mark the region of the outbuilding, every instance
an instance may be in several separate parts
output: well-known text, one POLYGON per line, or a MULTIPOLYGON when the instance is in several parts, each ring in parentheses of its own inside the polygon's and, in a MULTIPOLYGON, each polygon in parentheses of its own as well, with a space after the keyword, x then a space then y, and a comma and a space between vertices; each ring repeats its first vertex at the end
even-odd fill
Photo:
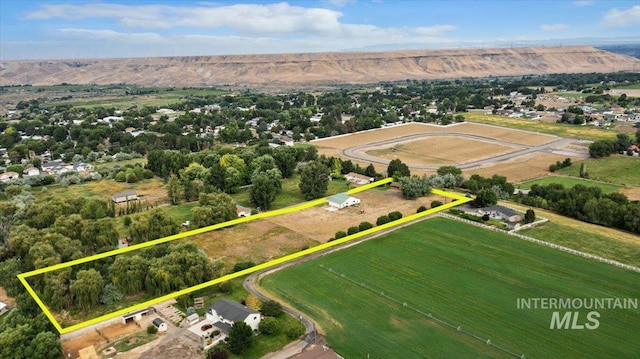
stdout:
POLYGON ((166 332, 168 329, 167 324, 160 318, 155 318, 152 322, 154 326, 158 329, 158 332, 166 332))
POLYGON ((333 207, 340 209, 351 206, 360 204, 360 199, 348 195, 344 193, 340 193, 335 195, 328 198, 328 204, 333 207))
POLYGON ((0 315, 1 315, 7 312, 8 311, 8 307, 6 303, 0 302, 0 315))
POLYGON ((112 201, 115 203, 120 203, 129 201, 136 200, 138 199, 137 192, 134 190, 127 190, 129 191, 125 191, 117 193, 112 195, 112 201))

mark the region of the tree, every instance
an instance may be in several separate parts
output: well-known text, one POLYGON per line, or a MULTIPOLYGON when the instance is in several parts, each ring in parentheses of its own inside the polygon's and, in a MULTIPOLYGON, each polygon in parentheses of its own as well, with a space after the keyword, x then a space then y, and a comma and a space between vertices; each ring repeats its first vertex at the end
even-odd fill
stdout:
POLYGON ((322 197, 326 192, 328 188, 329 170, 324 164, 316 161, 310 161, 302 171, 299 187, 306 200, 310 200, 322 197))
POLYGON ((366 167, 364 172, 365 176, 372 177, 374 178, 377 177, 377 174, 374 166, 371 163, 366 167))
POLYGON ((275 334, 279 329, 279 323, 276 318, 270 317, 266 317, 260 321, 259 328, 260 332, 267 335, 275 334))
POLYGON ((49 331, 48 331, 38 333, 32 341, 31 341, 29 358, 36 359, 57 359, 63 357, 62 349, 59 341, 57 335, 49 331))
POLYGON ((243 352, 251 346, 253 342, 253 331, 249 325, 242 321, 237 321, 233 323, 233 324, 226 339, 226 342, 229 347, 230 351, 235 354, 239 354, 243 352))
POLYGON ((214 350, 210 351, 209 352, 207 358, 208 359, 228 359, 228 355, 229 356, 227 352, 219 348, 215 348, 214 350))
POLYGON ((151 324, 152 325, 148 325, 146 330, 148 334, 156 334, 158 332, 158 328, 155 325, 151 324))
POLYGON ((435 208, 440 206, 444 204, 441 201, 435 200, 431 202, 430 206, 431 208, 435 208))
POLYGON ((123 295, 115 284, 111 283, 107 283, 109 284, 105 285, 100 294, 99 300, 101 304, 110 305, 121 300, 123 297, 123 295))
POLYGON ((391 222, 389 216, 385 215, 378 217, 376 221, 376 225, 380 225, 391 222))
POLYGON ((178 204, 183 194, 183 189, 179 179, 175 175, 171 175, 167 183, 167 193, 172 205, 178 204))
POLYGON ((491 206, 497 204, 498 198, 496 194, 493 190, 489 189, 480 189, 477 193, 474 203, 476 207, 484 207, 491 206))
POLYGON ((624 133, 618 133, 616 136, 615 146, 614 150, 617 152, 622 152, 627 150, 629 146, 633 145, 633 141, 632 139, 628 134, 624 133))
POLYGON ((615 144, 608 140, 598 140, 589 145, 589 153, 592 158, 609 157, 615 150, 615 144))
POLYGON ((524 219, 526 223, 530 223, 534 222, 536 217, 535 213, 533 209, 528 209, 525 214, 524 219))
POLYGON ((580 167, 580 171, 579 174, 581 178, 588 178, 588 173, 586 168, 586 164, 583 162, 582 162, 580 167))
POLYGON ((252 179, 252 186, 250 190, 250 197, 252 202, 258 207, 263 210, 269 209, 280 189, 280 181, 272 178, 266 174, 262 173, 252 179))
POLYGON ((94 269, 87 270, 80 270, 76 275, 76 279, 72 281, 69 287, 70 291, 74 298, 76 304, 84 309, 87 309, 94 305, 98 304, 100 294, 104 285, 104 281, 100 273, 94 269))
POLYGON ((262 304, 260 309, 261 313, 265 316, 273 317, 277 317, 281 315, 283 312, 282 306, 279 302, 272 300, 270 300, 263 303, 262 304))
POLYGON ((428 178, 425 176, 421 177, 414 175, 410 177, 401 177, 399 180, 401 187, 403 198, 408 199, 415 199, 423 196, 430 193, 431 189, 428 183, 428 178))
POLYGON ((403 177, 409 177, 410 175, 410 171, 407 165, 403 163, 402 162, 402 161, 398 159, 395 159, 391 161, 390 162, 387 169, 387 176, 392 177, 397 180, 398 178, 403 177))

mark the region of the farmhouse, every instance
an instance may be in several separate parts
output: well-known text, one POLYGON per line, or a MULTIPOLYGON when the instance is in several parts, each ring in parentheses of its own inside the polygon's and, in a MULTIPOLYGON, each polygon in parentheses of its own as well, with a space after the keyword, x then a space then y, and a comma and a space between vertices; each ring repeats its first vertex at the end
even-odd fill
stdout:
POLYGON ((241 304, 231 300, 225 299, 220 299, 212 304, 206 312, 206 318, 215 324, 212 324, 224 331, 228 331, 235 321, 242 321, 251 327, 254 331, 257 330, 261 319, 260 313, 241 304))
POLYGON ((26 177, 32 176, 36 176, 40 175, 40 171, 39 169, 35 167, 30 167, 32 168, 25 169, 23 172, 23 176, 26 177))
POLYGON ((158 330, 158 332, 166 332, 168 328, 166 323, 160 318, 155 318, 152 322, 152 323, 158 330))
POLYGON ((492 218, 497 219, 501 219, 506 221, 515 223, 516 222, 520 222, 522 219, 521 215, 517 212, 509 208, 503 206, 495 205, 497 206, 486 207, 478 209, 478 214, 483 215, 488 214, 492 218))
POLYGON ((370 177, 356 173, 352 172, 351 172, 345 175, 346 182, 347 181, 355 185, 362 185, 366 184, 371 183, 375 180, 373 177, 370 177))
POLYGON ((2 302, 0 302, 0 315, 1 315, 7 312, 8 311, 8 307, 6 303, 2 302))
POLYGON ((14 179, 19 178, 19 174, 16 172, 10 172, 12 171, 1 174, 0 175, 0 181, 3 182, 7 182, 14 179))
POLYGON ((333 207, 340 209, 351 206, 356 205, 361 203, 360 199, 348 195, 344 193, 340 193, 335 195, 328 198, 328 204, 333 207))
POLYGON ((117 193, 112 195, 112 201, 115 203, 120 203, 138 199, 137 192, 134 190, 127 190, 129 191, 125 191, 117 193))

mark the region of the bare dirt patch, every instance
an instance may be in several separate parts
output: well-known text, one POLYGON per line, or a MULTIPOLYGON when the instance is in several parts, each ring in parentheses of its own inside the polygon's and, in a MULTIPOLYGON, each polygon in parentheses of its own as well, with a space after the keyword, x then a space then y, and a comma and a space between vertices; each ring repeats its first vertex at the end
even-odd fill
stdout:
POLYGON ((95 331, 91 331, 83 335, 62 343, 63 354, 64 354, 66 359, 70 353, 71 358, 78 358, 78 351, 89 346, 93 345, 96 350, 107 344, 106 340, 95 331))
POLYGON ((620 190, 620 192, 628 197, 630 201, 631 200, 633 201, 636 200, 640 200, 640 188, 636 187, 626 187, 620 190))
POLYGON ((466 138, 447 136, 439 136, 437 137, 430 137, 391 145, 384 148, 366 151, 367 154, 386 159, 400 159, 402 162, 414 165, 452 165, 484 159, 499 155, 505 154, 517 150, 513 147, 466 138))
POLYGON ((2 287, 0 285, 0 302, 3 302, 7 304, 10 308, 14 308, 15 306, 15 299, 7 295, 6 290, 2 287))
POLYGON ((522 181, 528 179, 545 176, 549 174, 549 166, 557 161, 563 161, 567 156, 545 153, 532 153, 516 157, 504 162, 464 171, 465 176, 469 176, 472 174, 478 174, 484 176, 491 176, 495 174, 506 176, 508 181, 513 183, 522 181))
POLYGON ((107 338, 110 341, 114 341, 124 337, 131 334, 143 330, 139 326, 134 323, 122 324, 124 323, 119 323, 103 328, 99 329, 103 336, 107 338))

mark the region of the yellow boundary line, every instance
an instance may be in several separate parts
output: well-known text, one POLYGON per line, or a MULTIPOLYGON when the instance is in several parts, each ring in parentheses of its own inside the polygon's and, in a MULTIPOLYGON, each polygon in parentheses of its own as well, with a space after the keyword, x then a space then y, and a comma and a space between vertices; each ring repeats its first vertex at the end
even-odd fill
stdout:
MULTIPOLYGON (((210 226, 189 231, 147 242, 106 252, 83 258, 20 274, 18 278, 58 331, 63 334, 76 330, 141 309, 157 304, 161 302, 240 277, 280 264, 365 236, 409 222, 459 205, 467 202, 472 199, 455 193, 433 189, 432 194, 441 195, 456 200, 428 210, 418 213, 341 238, 337 240, 325 243, 248 268, 244 270, 226 275, 201 284, 168 294, 80 323, 68 327, 62 328, 53 315, 26 280, 29 277, 120 254, 168 242, 262 218, 266 218, 299 211, 326 203, 327 197, 302 203, 294 206, 240 218, 210 226)), ((392 182, 391 177, 379 181, 358 187, 347 191, 348 194, 354 194, 392 182)))

